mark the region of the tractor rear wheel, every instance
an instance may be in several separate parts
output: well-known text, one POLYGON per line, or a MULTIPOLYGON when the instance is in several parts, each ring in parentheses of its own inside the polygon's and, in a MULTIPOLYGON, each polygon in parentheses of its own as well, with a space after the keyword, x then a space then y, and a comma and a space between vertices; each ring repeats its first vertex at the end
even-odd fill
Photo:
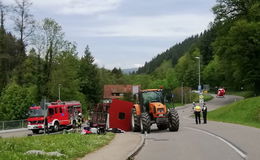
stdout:
POLYGON ((148 133, 150 133, 151 129, 150 130, 151 124, 150 125, 151 121, 150 123, 150 117, 148 113, 146 112, 145 112, 141 114, 141 133, 145 133, 145 131, 148 133))
POLYGON ((179 117, 177 112, 173 107, 171 110, 170 108, 169 114, 169 118, 168 116, 169 120, 169 130, 172 131, 178 131, 179 127, 179 117))
POLYGON ((132 131, 137 132, 141 130, 140 123, 140 119, 137 115, 136 113, 136 109, 134 108, 133 107, 132 111, 131 115, 132 113, 132 118, 131 122, 132 126, 132 131))

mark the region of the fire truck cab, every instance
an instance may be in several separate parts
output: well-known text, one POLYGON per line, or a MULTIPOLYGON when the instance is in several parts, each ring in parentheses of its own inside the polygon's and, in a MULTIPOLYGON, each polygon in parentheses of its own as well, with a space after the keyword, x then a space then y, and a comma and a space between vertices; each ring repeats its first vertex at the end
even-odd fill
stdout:
POLYGON ((57 102, 46 103, 46 107, 42 107, 38 106, 32 107, 29 108, 29 116, 27 120, 28 124, 28 129, 33 131, 31 132, 35 133, 39 133, 40 130, 44 130, 46 128, 50 129, 52 131, 57 131, 62 128, 69 128, 75 126, 76 126, 77 122, 79 118, 79 113, 82 113, 82 110, 80 102, 75 101, 63 102, 59 101, 57 102))

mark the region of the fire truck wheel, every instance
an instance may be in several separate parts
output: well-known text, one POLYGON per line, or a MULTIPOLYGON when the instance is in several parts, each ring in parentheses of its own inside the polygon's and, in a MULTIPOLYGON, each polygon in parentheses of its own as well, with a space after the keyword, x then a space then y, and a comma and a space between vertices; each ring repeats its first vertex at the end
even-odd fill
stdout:
POLYGON ((39 130, 37 128, 36 130, 32 130, 33 134, 38 134, 39 132, 39 130))
POLYGON ((59 123, 57 122, 54 123, 53 131, 55 132, 59 131, 59 123))
POLYGON ((169 112, 169 118, 168 116, 169 120, 169 130, 172 131, 178 131, 179 127, 179 117, 177 112, 173 107, 169 112))

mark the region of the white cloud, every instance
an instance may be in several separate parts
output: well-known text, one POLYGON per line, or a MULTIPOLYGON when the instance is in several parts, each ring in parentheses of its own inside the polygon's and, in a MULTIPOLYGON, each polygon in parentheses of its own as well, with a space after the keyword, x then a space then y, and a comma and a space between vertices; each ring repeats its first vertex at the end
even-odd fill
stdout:
POLYGON ((100 17, 99 21, 102 21, 104 24, 97 26, 93 26, 95 27, 89 26, 85 27, 85 25, 74 28, 76 30, 82 35, 77 36, 92 36, 96 37, 101 36, 115 37, 113 36, 130 37, 134 37, 138 36, 143 37, 173 37, 171 36, 178 37, 184 37, 199 33, 206 29, 210 20, 213 20, 213 16, 207 15, 195 15, 188 14, 184 15, 173 15, 151 16, 125 17, 115 16, 111 17, 105 16, 100 17))
MULTIPOLYGON (((69 15, 92 15, 98 13, 100 13, 116 9, 120 5, 122 0, 37 0, 35 1, 31 0, 32 3, 33 1, 33 6, 40 9, 45 9, 58 14, 69 15)), ((14 3, 14 0, 3 0, 3 2, 7 4, 11 4, 14 3)))
POLYGON ((57 14, 72 15, 90 15, 94 14, 108 11, 116 9, 120 4, 121 2, 121 0, 42 0, 40 1, 35 1, 34 4, 36 7, 43 8, 53 9, 57 14))
POLYGON ((138 68, 143 66, 143 64, 134 64, 134 66, 133 64, 134 68, 138 68))

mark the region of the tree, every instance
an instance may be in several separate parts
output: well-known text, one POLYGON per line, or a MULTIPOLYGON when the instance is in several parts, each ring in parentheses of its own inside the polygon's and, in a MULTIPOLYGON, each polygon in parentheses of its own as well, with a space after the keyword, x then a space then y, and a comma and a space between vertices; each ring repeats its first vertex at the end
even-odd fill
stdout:
POLYGON ((176 74, 177 74, 177 78, 179 82, 184 82, 184 85, 187 86, 194 88, 198 85, 198 60, 194 58, 200 55, 200 52, 198 48, 196 48, 191 51, 185 54, 185 56, 181 57, 178 62, 178 63, 175 68, 176 74))
POLYGON ((53 68, 51 74, 51 78, 49 82, 48 83, 48 87, 50 90, 49 99, 55 101, 58 99, 58 89, 60 84, 61 90, 61 98, 63 101, 74 100, 79 100, 77 96, 79 94, 80 86, 79 78, 78 77, 79 61, 76 54, 76 50, 74 45, 70 45, 71 49, 71 50, 64 51, 60 54, 55 57, 55 63, 53 64, 53 68))
POLYGON ((84 55, 80 60, 80 66, 78 76, 79 74, 80 82, 80 90, 86 97, 86 101, 93 104, 99 102, 101 98, 101 92, 102 90, 100 84, 99 76, 98 72, 97 67, 94 63, 94 57, 92 56, 88 46, 85 49, 84 55))
POLYGON ((54 20, 49 18, 45 18, 42 23, 42 25, 38 26, 37 31, 38 35, 34 35, 33 38, 34 42, 33 44, 37 49, 39 56, 40 56, 44 57, 44 61, 43 68, 44 76, 42 77, 43 81, 43 84, 41 84, 43 92, 43 96, 48 96, 50 93, 50 91, 46 84, 51 80, 51 73, 54 61, 55 56, 56 56, 60 53, 61 53, 65 46, 67 46, 68 41, 67 43, 64 39, 64 32, 62 32, 62 27, 54 20))
POLYGON ((7 12, 8 8, 8 6, 4 5, 0 0, 0 30, 4 31, 4 26, 5 16, 7 12))
POLYGON ((203 80, 212 86, 227 86, 227 82, 225 78, 225 69, 224 69, 220 60, 218 56, 216 54, 214 58, 206 67, 205 67, 202 73, 203 80))
POLYGON ((26 115, 27 111, 28 113, 28 108, 34 104, 35 104, 36 100, 35 99, 35 86, 27 87, 22 87, 14 83, 10 83, 5 89, 1 95, 0 100, 0 119, 3 120, 18 120, 27 118, 26 115))
POLYGON ((216 16, 215 22, 222 22, 228 20, 237 19, 241 17, 244 17, 248 15, 249 8, 252 8, 250 7, 258 1, 256 0, 217 0, 217 5, 213 7, 213 11, 216 16))
POLYGON ((13 11, 15 15, 13 18, 15 26, 14 25, 14 30, 19 33, 19 38, 21 45, 21 54, 25 54, 25 47, 27 43, 26 42, 27 38, 32 35, 33 32, 35 27, 35 21, 32 14, 30 14, 30 8, 32 4, 29 0, 15 0, 15 6, 13 7, 13 11))
POLYGON ((229 85, 239 88, 242 86, 246 86, 249 88, 253 89, 258 93, 260 90, 260 66, 259 64, 260 58, 259 54, 260 50, 259 34, 260 34, 260 22, 249 22, 245 20, 238 20, 230 29, 224 36, 218 37, 214 45, 215 54, 219 56, 221 63, 225 69, 225 76, 228 81, 229 85))

